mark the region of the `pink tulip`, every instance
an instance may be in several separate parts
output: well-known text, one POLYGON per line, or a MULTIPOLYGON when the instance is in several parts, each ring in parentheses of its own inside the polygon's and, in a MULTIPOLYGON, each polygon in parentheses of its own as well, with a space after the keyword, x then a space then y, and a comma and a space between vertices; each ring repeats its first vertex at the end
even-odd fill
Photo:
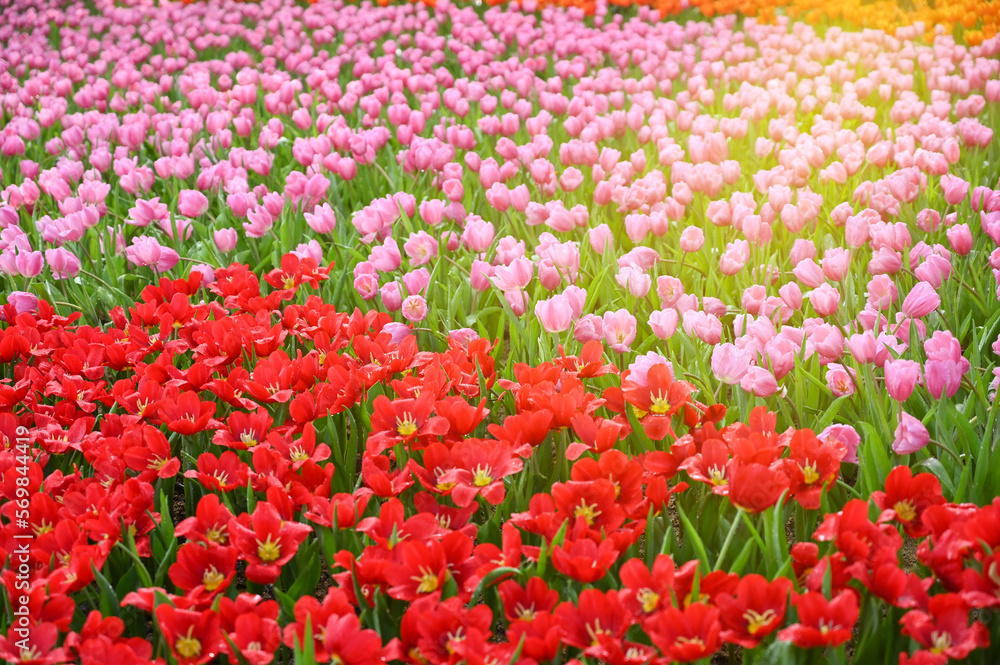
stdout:
POLYGON ((921 318, 936 310, 941 304, 940 298, 933 286, 925 282, 918 282, 907 295, 902 304, 902 312, 906 315, 913 318, 921 318))
POLYGON ((698 252, 704 244, 705 240, 704 232, 700 227, 692 226, 685 228, 680 237, 679 244, 682 250, 689 253, 698 252))
POLYGON ((602 319, 604 337, 612 350, 621 353, 626 353, 631 350, 630 346, 636 337, 637 327, 637 320, 627 309, 620 309, 613 312, 606 312, 602 319))
POLYGON ((403 317, 411 322, 420 322, 427 316, 427 305, 423 296, 419 295, 411 295, 403 301, 401 309, 403 317))
POLYGON ((894 434, 895 437, 891 447, 895 453, 902 455, 918 452, 930 442, 930 436, 928 431, 921 421, 901 410, 899 422, 894 434))
POLYGON ((71 252, 61 246, 57 248, 45 250, 45 260, 49 267, 55 279, 66 279, 74 277, 78 274, 81 268, 80 260, 71 252))
POLYGON ((379 293, 386 310, 390 312, 394 312, 401 309, 403 301, 402 295, 397 282, 391 281, 381 286, 379 293))
POLYGON ((752 357, 751 353, 745 349, 741 349, 730 343, 715 346, 712 353, 711 364, 712 371, 715 378, 723 383, 731 385, 739 384, 750 368, 752 357))
POLYGON ((850 252, 842 248, 834 248, 826 251, 822 262, 822 266, 824 274, 829 281, 840 282, 844 280, 849 270, 851 258, 850 252))
POLYGON ((836 288, 824 283, 809 294, 810 303, 815 311, 822 317, 830 316, 836 312, 839 306, 840 298, 840 293, 836 288))
POLYGON ((206 196, 197 190, 184 189, 179 192, 178 197, 178 212, 185 217, 195 218, 199 217, 207 211, 209 206, 209 202, 206 196))
POLYGON ((588 231, 588 239, 593 250, 599 255, 603 255, 606 249, 613 247, 613 239, 610 227, 606 224, 602 224, 593 228, 588 231))
POLYGON ((303 215, 307 223, 312 230, 317 233, 324 234, 332 233, 336 225, 336 215, 330 204, 326 203, 315 207, 311 212, 307 212, 303 215))
POLYGON ((860 436, 851 425, 835 424, 829 426, 817 435, 817 439, 822 442, 829 444, 840 443, 846 448, 847 452, 843 459, 844 462, 853 463, 858 463, 857 453, 857 449, 860 443, 860 436))
POLYGON ((141 236, 133 238, 132 245, 125 249, 127 259, 135 265, 142 267, 150 267, 157 272, 164 272, 169 270, 179 261, 179 255, 173 249, 161 246, 157 240, 150 236, 141 236))
POLYGON ((676 331, 679 319, 678 311, 672 309, 656 310, 651 313, 648 320, 650 327, 657 338, 665 340, 673 336, 676 331))
POLYGON ((544 330, 549 333, 560 333, 568 330, 572 322, 572 307, 567 297, 561 294, 548 299, 536 302, 534 312, 544 330))
POLYGON ((768 397, 777 391, 777 382, 773 374, 768 370, 758 366, 751 366, 747 371, 740 381, 741 388, 745 391, 759 397, 768 397))
POLYGON ((950 174, 941 176, 940 183, 941 187, 944 193, 945 199, 948 204, 954 206, 962 202, 968 194, 970 183, 950 174))
POLYGON ((603 321, 600 316, 593 314, 588 314, 579 318, 576 323, 574 329, 574 339, 580 343, 584 343, 589 341, 600 340, 604 338, 603 327, 603 321))
POLYGON ((950 227, 946 232, 946 236, 953 251, 961 256, 965 256, 970 253, 973 246, 973 239, 969 225, 964 224, 956 224, 950 227))
POLYGON ((469 215, 466 222, 466 226, 461 235, 461 241, 464 246, 474 252, 485 252, 493 242, 495 235, 494 227, 491 222, 487 222, 476 215, 469 215))
POLYGON ((221 253, 228 253, 234 250, 238 241, 238 235, 236 230, 232 228, 226 228, 217 230, 213 232, 213 239, 218 249, 221 253))
POLYGON ((896 401, 903 402, 909 398, 917 384, 921 379, 920 364, 914 361, 902 359, 886 360, 884 367, 886 392, 896 401))

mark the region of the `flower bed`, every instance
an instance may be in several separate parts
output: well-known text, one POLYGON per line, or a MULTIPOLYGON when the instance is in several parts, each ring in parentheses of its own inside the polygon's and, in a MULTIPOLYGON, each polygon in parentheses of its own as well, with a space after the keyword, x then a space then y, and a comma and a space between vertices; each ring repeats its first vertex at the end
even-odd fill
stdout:
POLYGON ((1000 475, 995 456, 1000 343, 1000 186, 994 129, 1000 120, 1000 39, 906 25, 891 33, 727 16, 673 23, 652 9, 554 8, 266 2, 119 6, 106 2, 51 8, 21 2, 0 29, 0 276, 8 297, 0 312, 0 523, 5 607, 0 616, 0 659, 27 663, 384 662, 437 663, 896 662, 996 662, 1000 475))

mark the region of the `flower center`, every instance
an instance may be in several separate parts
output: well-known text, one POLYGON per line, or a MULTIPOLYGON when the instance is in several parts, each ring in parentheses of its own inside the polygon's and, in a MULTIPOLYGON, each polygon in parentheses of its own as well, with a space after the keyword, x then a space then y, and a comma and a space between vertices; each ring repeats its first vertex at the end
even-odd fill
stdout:
POLYGON ((515 609, 515 613, 519 620, 532 621, 537 617, 537 613, 532 605, 527 608, 520 604, 518 604, 515 609))
POLYGON ((807 459, 807 464, 802 468, 805 484, 813 484, 819 480, 819 475, 816 469, 816 463, 809 464, 807 459))
POLYGON ((708 469, 709 480, 713 486, 728 484, 728 480, 725 477, 725 466, 721 470, 718 466, 713 466, 708 469))
POLYGON ((578 518, 583 517, 588 526, 592 526, 595 520, 601 513, 601 511, 597 510, 597 504, 588 505, 585 500, 581 500, 581 503, 576 508, 574 512, 574 517, 578 518))
POLYGON ((935 654, 941 654, 950 648, 952 644, 952 639, 950 633, 939 631, 933 631, 931 636, 932 645, 930 651, 935 654))
POLYGON ((656 610, 659 604, 660 595, 651 589, 647 588, 642 588, 637 593, 637 599, 640 603, 644 613, 651 613, 656 610))
POLYGON ((473 474, 473 484, 477 487, 483 487, 487 486, 493 482, 493 478, 491 475, 491 468, 487 465, 478 466, 478 464, 473 474))
POLYGON ((177 653, 186 659, 199 656, 201 652, 201 644, 199 640, 192 636, 193 630, 193 626, 188 629, 187 634, 177 639, 175 646, 177 653))
POLYGON ((894 505, 893 509, 901 522, 912 522, 916 517, 916 510, 914 504, 908 500, 901 500, 894 505))
POLYGON ((251 432, 245 432, 240 435, 239 440, 248 448, 256 446, 258 442, 257 440, 251 432))
POLYGON ((659 391, 656 395, 651 397, 651 402, 650 411, 655 414, 660 415, 668 413, 671 408, 671 404, 668 398, 659 391))
POLYGON ((438 576, 432 571, 425 567, 420 567, 420 575, 411 577, 412 580, 418 583, 416 591, 420 594, 427 594, 431 593, 437 589, 439 585, 438 576))
POLYGON ((771 623, 776 616, 776 612, 770 608, 763 613, 759 613, 754 610, 750 609, 743 614, 743 618, 747 621, 747 631, 750 635, 754 635, 771 623))
POLYGON ((224 581, 225 577, 213 566, 212 566, 203 573, 203 585, 207 591, 216 591, 224 581))
POLYGON ((405 438, 414 435, 418 429, 415 419, 409 413, 405 413, 402 419, 397 416, 397 431, 400 436, 405 438))
POLYGON ((272 536, 270 533, 265 542, 257 540, 258 546, 258 556, 264 563, 270 563, 279 559, 281 554, 280 543, 280 537, 278 541, 271 541, 272 536))

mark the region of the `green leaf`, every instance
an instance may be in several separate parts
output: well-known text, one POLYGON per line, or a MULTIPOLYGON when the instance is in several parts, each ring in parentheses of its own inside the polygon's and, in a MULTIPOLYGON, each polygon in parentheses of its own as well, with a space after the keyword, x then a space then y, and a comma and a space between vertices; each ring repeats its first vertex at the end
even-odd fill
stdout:
POLYGON ((684 527, 684 536, 685 540, 690 540, 698 558, 704 564, 705 570, 711 570, 711 566, 709 560, 704 544, 697 530, 693 525, 686 514, 681 505, 677 502, 677 508, 680 519, 684 527))
POLYGON ((102 573, 91 562, 91 566, 94 577, 100 591, 99 606, 102 615, 107 617, 120 615, 120 604, 116 593, 102 573))

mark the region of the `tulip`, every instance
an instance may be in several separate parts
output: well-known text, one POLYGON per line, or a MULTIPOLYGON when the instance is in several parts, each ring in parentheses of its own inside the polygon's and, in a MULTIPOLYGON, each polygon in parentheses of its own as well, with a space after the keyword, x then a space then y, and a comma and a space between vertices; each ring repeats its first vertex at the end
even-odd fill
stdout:
POLYGON ((418 322, 424 320, 427 314, 427 305, 423 296, 419 295, 410 295, 403 301, 401 310, 404 318, 411 322, 418 322))
POLYGON ((895 437, 892 446, 893 451, 898 454, 903 455, 917 452, 926 446, 930 441, 930 436, 928 431, 921 421, 901 410, 898 425, 894 433, 895 437))
POLYGON ((206 196, 197 190, 184 189, 179 192, 178 197, 178 212, 185 217, 194 218, 199 217, 206 212, 209 206, 209 202, 206 196))
POLYGON ((964 224, 956 224, 950 227, 946 232, 946 236, 953 251, 957 254, 964 256, 969 254, 973 246, 973 238, 969 226, 964 224))
POLYGON ((669 339, 676 331, 679 319, 677 311, 673 309, 667 309, 663 310, 656 310, 651 313, 649 317, 648 322, 654 334, 660 339, 669 339))
POLYGON ((812 291, 809 295, 810 303, 815 311, 822 317, 826 317, 835 313, 839 307, 840 297, 840 293, 836 288, 824 283, 818 288, 812 291))
POLYGON ((902 403, 909 398, 917 384, 921 379, 920 364, 914 361, 902 359, 886 360, 884 367, 886 392, 895 400, 902 403))
POLYGON ((217 230, 213 232, 213 239, 219 251, 224 254, 232 252, 236 247, 238 240, 238 234, 236 230, 232 228, 226 228, 217 230))
POLYGON ((759 397, 768 397, 777 391, 777 382, 773 374, 768 370, 758 366, 753 366, 748 369, 746 373, 739 382, 742 389, 747 392, 759 397))
POLYGON ((902 308, 902 312, 906 315, 913 318, 921 318, 936 310, 941 304, 940 298, 933 286, 925 282, 919 282, 913 288, 903 301, 902 308))
POLYGON ((602 319, 604 337, 612 350, 622 354, 631 351, 630 344, 635 340, 637 329, 637 320, 627 309, 620 309, 613 312, 606 312, 602 319))
POLYGON ((603 330, 603 321, 600 316, 593 314, 588 314, 579 318, 576 323, 574 329, 574 339, 581 343, 603 339, 604 335, 603 330))
POLYGON ((969 189, 970 183, 950 174, 941 176, 940 183, 941 187, 944 193, 945 199, 948 204, 954 206, 959 204, 967 197, 969 189))
POLYGON ((560 333, 568 330, 572 322, 573 311, 569 299, 564 295, 560 294, 549 299, 536 302, 534 312, 545 331, 549 333, 560 333))
POLYGON ((332 233, 336 225, 336 218, 335 213, 330 204, 326 203, 316 207, 310 212, 303 213, 306 222, 313 231, 317 233, 324 234, 332 233))
POLYGON ((593 228, 588 231, 588 239, 593 250, 599 255, 603 255, 606 249, 613 247, 613 239, 610 227, 606 224, 602 224, 593 228))
POLYGON ((729 385, 739 384, 749 370, 752 359, 751 353, 732 344, 727 343, 715 346, 712 353, 711 364, 713 375, 720 381, 729 385))
POLYGON ((679 244, 682 250, 688 253, 698 252, 704 244, 705 240, 704 232, 700 227, 692 226, 685 228, 680 237, 679 244))

